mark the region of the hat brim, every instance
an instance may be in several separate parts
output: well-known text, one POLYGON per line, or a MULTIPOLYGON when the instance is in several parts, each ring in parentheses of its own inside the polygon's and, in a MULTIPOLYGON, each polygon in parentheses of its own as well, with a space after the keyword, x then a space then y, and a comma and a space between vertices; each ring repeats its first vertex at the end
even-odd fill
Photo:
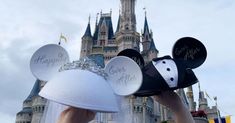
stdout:
POLYGON ((66 105, 84 109, 87 109, 99 112, 117 112, 118 108, 116 98, 112 89, 108 83, 106 82, 104 78, 94 73, 84 70, 79 70, 75 69, 77 70, 71 70, 63 71, 59 73, 50 81, 46 84, 44 88, 40 91, 39 95, 47 99, 66 105))

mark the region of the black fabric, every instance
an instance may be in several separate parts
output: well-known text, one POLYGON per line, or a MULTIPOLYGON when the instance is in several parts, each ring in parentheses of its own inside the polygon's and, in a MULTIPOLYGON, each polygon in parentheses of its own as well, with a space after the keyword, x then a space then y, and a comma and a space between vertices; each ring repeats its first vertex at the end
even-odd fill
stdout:
POLYGON ((142 70, 143 76, 143 83, 141 87, 138 91, 138 92, 134 94, 137 96, 148 96, 152 95, 157 94, 161 91, 159 90, 167 90, 171 89, 169 87, 163 78, 158 71, 157 71, 151 61, 149 64, 145 66, 142 70))

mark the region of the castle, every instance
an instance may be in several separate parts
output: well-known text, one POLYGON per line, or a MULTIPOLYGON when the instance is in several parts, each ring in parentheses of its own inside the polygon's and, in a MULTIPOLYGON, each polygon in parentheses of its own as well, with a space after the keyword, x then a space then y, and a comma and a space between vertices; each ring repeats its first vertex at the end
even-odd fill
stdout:
MULTIPOLYGON (((141 53, 146 63, 150 62, 152 59, 157 57, 159 52, 156 48, 153 38, 153 32, 149 28, 148 21, 145 13, 145 17, 144 27, 141 34, 137 32, 136 27, 136 19, 135 8, 136 0, 121 0, 121 12, 120 12, 117 26, 116 31, 114 31, 112 21, 112 12, 108 13, 100 13, 100 18, 96 20, 95 29, 94 33, 92 35, 90 20, 89 21, 85 32, 82 37, 80 57, 88 57, 95 60, 97 64, 103 67, 109 60, 117 55, 121 51, 125 49, 135 49, 141 53), (142 51, 140 51, 140 46, 142 46, 142 51)), ((152 97, 137 97, 131 96, 123 99, 122 105, 121 107, 127 111, 122 114, 129 123, 159 123, 165 120, 172 119, 171 114, 169 110, 152 99, 152 97)), ((17 114, 16 119, 16 123, 40 123, 47 100, 37 95, 41 89, 45 84, 43 81, 37 80, 30 94, 23 103, 23 109, 17 114)), ((186 95, 183 89, 178 90, 178 93, 182 98, 185 104, 192 110, 196 110, 195 103, 193 97, 193 92, 191 87, 186 95)), ((115 120, 117 120, 117 114, 110 114, 98 113, 95 119, 92 123, 116 123, 115 120)), ((199 107, 200 109, 204 108, 210 111, 207 105, 207 101, 205 99, 201 99, 199 103, 199 107)), ((125 123, 126 121, 121 122, 125 123)), ((212 114, 214 113, 212 110, 212 114)))

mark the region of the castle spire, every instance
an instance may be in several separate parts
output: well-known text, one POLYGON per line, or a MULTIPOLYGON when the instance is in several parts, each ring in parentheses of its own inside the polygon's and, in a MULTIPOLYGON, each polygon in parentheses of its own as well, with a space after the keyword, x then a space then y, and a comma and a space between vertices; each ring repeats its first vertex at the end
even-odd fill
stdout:
POLYGON ((189 110, 192 111, 196 111, 196 101, 195 103, 194 98, 193 87, 191 86, 187 88, 187 96, 189 103, 189 110))
POLYGON ((96 27, 98 25, 98 21, 99 13, 97 13, 96 16, 96 27))
POLYGON ((33 88, 30 93, 28 97, 27 97, 25 101, 31 101, 34 96, 37 96, 40 90, 40 80, 36 80, 35 84, 34 84, 33 88))
POLYGON ((84 37, 92 37, 91 32, 90 21, 90 17, 89 15, 89 19, 87 27, 85 32, 83 36, 84 37))
POLYGON ((96 44, 96 41, 98 37, 98 33, 99 27, 98 26, 98 22, 99 14, 101 13, 97 13, 96 18, 95 28, 94 32, 93 37, 94 42, 92 43, 96 44))
POLYGON ((208 106, 207 97, 206 99, 203 91, 199 91, 199 98, 198 99, 199 105, 198 109, 200 110, 204 110, 208 108, 208 106))
POLYGON ((200 83, 199 81, 198 84, 199 92, 201 92, 201 88, 200 83))
POLYGON ((145 6, 143 9, 145 12, 145 18, 147 15, 147 11, 145 6))
POLYGON ((150 50, 156 50, 156 47, 154 41, 152 39, 150 46, 150 50))
POLYGON ((152 30, 151 32, 149 29, 148 23, 147 16, 146 8, 143 8, 145 13, 144 30, 143 28, 142 37, 142 41, 143 49, 142 54, 145 54, 149 57, 146 57, 145 61, 148 62, 152 60, 152 59, 157 57, 159 51, 157 50, 154 42, 152 30))
POLYGON ((145 12, 145 16, 144 29, 144 33, 142 34, 144 34, 148 33, 149 35, 149 28, 146 14, 146 10, 145 12))
MULTIPOLYGON (((142 35, 143 50, 146 51, 153 49, 156 49, 155 45, 153 41, 152 36, 149 32, 148 22, 147 19, 146 14, 145 16, 144 27, 142 35)), ((146 10, 146 8, 142 8, 145 10, 146 10)))
POLYGON ((117 27, 116 29, 116 33, 119 32, 120 28, 120 20, 121 16, 119 15, 117 27))

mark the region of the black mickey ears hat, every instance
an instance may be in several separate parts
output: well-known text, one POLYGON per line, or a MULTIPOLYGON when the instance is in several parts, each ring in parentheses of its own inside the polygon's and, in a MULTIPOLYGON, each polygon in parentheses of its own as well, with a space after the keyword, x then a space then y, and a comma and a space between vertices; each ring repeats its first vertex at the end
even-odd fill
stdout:
POLYGON ((123 51, 118 54, 120 56, 126 56, 133 59, 133 60, 137 62, 142 69, 143 78, 143 82, 140 88, 134 95, 139 96, 149 96, 154 95, 166 90, 173 90, 190 86, 198 82, 197 78, 192 70, 194 68, 196 68, 203 64, 206 58, 207 54, 206 48, 205 47, 201 42, 194 38, 190 37, 186 37, 179 39, 175 44, 172 52, 173 56, 173 59, 169 56, 159 57, 161 58, 155 58, 150 62, 146 65, 144 65, 144 61, 142 56, 141 55, 138 51, 132 49, 128 49, 123 51))
POLYGON ((169 56, 166 56, 162 57, 153 59, 153 61, 149 63, 142 69, 143 77, 143 83, 141 87, 135 94, 137 96, 150 96, 158 94, 162 91, 171 90, 175 90, 180 88, 184 88, 194 84, 198 82, 198 80, 191 68, 187 68, 185 61, 176 59, 173 59, 169 56))

